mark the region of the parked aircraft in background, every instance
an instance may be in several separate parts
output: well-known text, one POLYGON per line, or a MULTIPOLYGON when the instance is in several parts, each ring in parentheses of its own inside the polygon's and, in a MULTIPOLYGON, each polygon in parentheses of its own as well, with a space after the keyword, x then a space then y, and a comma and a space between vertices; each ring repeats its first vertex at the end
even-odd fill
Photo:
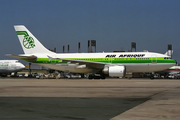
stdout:
POLYGON ((170 73, 176 73, 180 72, 180 66, 175 66, 171 67, 163 71, 170 73))
POLYGON ((17 60, 0 60, 0 76, 7 76, 7 75, 12 73, 15 72, 13 73, 20 71, 25 68, 25 66, 17 60))
POLYGON ((126 72, 130 73, 139 72, 150 72, 159 71, 170 68, 176 64, 176 61, 172 59, 168 56, 164 54, 157 53, 151 52, 135 52, 113 53, 115 52, 101 53, 64 53, 60 54, 52 52, 45 48, 33 35, 26 27, 22 25, 17 25, 19 26, 14 26, 22 47, 24 52, 24 54, 16 55, 6 55, 13 57, 38 64, 39 65, 52 69, 71 72, 78 73, 91 73, 91 75, 89 75, 89 79, 90 79, 94 78, 96 74, 100 75, 103 80, 106 76, 121 77, 125 76, 126 72))
POLYGON ((161 78, 161 76, 164 76, 164 78, 168 78, 169 75, 171 74, 171 75, 175 74, 180 73, 180 66, 175 66, 171 67, 162 71, 155 72, 156 76, 158 76, 158 78, 161 78))

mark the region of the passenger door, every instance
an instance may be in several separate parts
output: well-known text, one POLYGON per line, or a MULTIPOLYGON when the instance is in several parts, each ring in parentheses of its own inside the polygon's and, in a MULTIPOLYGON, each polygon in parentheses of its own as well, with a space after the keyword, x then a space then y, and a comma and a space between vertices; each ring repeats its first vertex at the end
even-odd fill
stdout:
POLYGON ((157 55, 153 54, 155 55, 151 55, 151 63, 157 63, 157 55))

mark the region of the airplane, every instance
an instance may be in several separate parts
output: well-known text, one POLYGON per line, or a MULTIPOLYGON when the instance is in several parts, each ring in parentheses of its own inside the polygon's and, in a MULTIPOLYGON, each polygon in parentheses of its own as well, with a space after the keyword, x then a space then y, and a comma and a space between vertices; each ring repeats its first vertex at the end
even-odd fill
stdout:
POLYGON ((180 66, 173 66, 168 69, 164 70, 165 71, 171 73, 169 72, 175 73, 180 72, 180 66))
POLYGON ((17 60, 0 60, 0 76, 5 77, 9 74, 13 73, 13 72, 17 73, 16 72, 20 71, 25 68, 25 66, 17 60))
POLYGON ((94 53, 55 53, 51 51, 44 47, 34 35, 23 25, 15 25, 14 27, 18 37, 21 45, 24 52, 24 54, 15 55, 11 54, 7 55, 8 56, 14 57, 20 59, 30 62, 52 69, 69 72, 76 73, 88 73, 90 74, 88 78, 91 79, 95 78, 97 73, 99 75, 101 79, 105 79, 107 76, 114 77, 123 77, 127 74, 125 73, 144 72, 150 72, 159 71, 170 68, 176 64, 176 61, 172 59, 168 56, 167 55, 153 52, 132 52, 116 53, 112 52, 94 53))
POLYGON ((173 66, 169 68, 162 71, 159 71, 155 72, 156 76, 157 74, 160 79, 160 76, 164 76, 164 78, 168 78, 169 75, 171 74, 171 75, 175 74, 180 73, 180 66, 173 66))

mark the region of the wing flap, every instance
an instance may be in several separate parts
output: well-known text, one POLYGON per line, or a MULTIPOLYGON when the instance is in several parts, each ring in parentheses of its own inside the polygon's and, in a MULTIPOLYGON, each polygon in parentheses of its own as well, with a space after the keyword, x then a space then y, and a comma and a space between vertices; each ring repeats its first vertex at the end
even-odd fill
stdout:
POLYGON ((76 63, 80 65, 85 65, 90 68, 94 68, 99 69, 105 68, 103 67, 107 64, 106 63, 98 62, 89 61, 79 60, 69 59, 55 58, 48 56, 50 62, 52 59, 62 60, 59 62, 68 62, 76 64, 76 63))

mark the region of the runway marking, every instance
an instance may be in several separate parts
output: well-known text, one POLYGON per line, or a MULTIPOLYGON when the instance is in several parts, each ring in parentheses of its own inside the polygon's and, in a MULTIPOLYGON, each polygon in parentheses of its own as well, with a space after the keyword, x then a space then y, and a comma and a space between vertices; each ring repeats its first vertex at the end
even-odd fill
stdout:
POLYGON ((7 90, 12 90, 10 89, 4 89, 7 90))

